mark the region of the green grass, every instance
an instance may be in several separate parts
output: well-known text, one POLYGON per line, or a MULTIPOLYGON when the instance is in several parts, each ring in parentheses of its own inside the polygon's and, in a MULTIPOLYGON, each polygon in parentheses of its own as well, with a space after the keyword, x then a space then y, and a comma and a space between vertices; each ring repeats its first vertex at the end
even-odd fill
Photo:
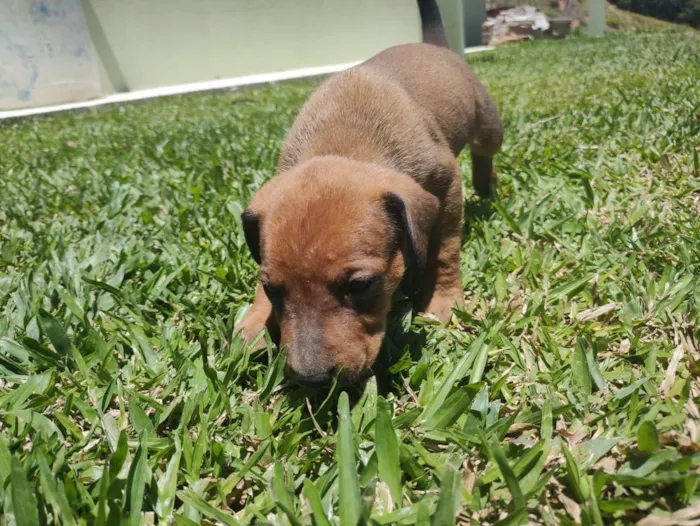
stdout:
MULTIPOLYGON (((250 195, 273 173, 282 138, 313 82, 246 92, 186 97, 0 125, 0 508, 3 524, 207 523, 244 524, 354 523, 369 518, 376 524, 451 524, 457 512, 461 523, 629 524, 650 515, 698 516, 700 455, 699 429, 700 215, 700 39, 689 31, 527 44, 469 58, 501 109, 508 137, 497 163, 501 181, 498 200, 491 205, 479 201, 465 182, 467 214, 463 253, 463 279, 467 306, 446 329, 416 318, 401 303, 373 377, 363 392, 318 394, 285 384, 281 358, 273 348, 252 356, 233 333, 234 321, 252 297, 256 270, 243 241, 239 216, 250 195)), ((467 157, 462 159, 466 182, 470 171, 467 157)))

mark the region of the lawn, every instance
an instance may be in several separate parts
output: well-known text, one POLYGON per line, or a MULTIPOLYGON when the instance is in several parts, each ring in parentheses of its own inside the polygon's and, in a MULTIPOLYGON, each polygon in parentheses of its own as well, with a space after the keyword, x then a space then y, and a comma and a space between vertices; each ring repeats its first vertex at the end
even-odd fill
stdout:
POLYGON ((252 355, 233 332, 234 323, 252 299, 257 269, 244 243, 239 214, 254 191, 273 174, 281 142, 298 108, 316 84, 308 82, 242 92, 192 96, 0 124, 0 510, 3 524, 242 524, 354 524, 358 519, 375 524, 576 524, 696 524, 700 514, 700 130, 700 37, 689 32, 619 34, 595 41, 584 38, 511 46, 469 59, 499 105, 508 134, 497 160, 501 183, 498 199, 488 204, 473 196, 468 156, 462 158, 467 213, 462 260, 466 306, 447 328, 413 316, 400 301, 372 380, 348 394, 302 390, 284 382, 282 356, 273 348, 252 355))

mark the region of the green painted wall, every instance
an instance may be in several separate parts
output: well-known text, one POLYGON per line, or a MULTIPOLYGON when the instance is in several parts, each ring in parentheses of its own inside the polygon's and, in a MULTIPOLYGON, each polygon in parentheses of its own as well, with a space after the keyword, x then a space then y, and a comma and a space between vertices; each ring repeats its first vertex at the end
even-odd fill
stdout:
POLYGON ((480 46, 484 44, 482 37, 482 26, 486 19, 486 5, 485 0, 462 0, 463 12, 463 17, 464 37, 465 47, 480 46))
MULTIPOLYGON (((149 88, 223 78, 350 62, 364 59, 381 50, 395 44, 419 41, 420 34, 417 5, 412 0, 82 0, 92 39, 102 63, 102 80, 105 93, 149 88)), ((455 0, 443 0, 439 4, 449 4, 455 0)))
POLYGON ((588 24, 589 34, 594 37, 600 37, 604 36, 605 26, 605 0, 589 0, 588 24))
POLYGON ((461 55, 464 51, 464 44, 463 11, 462 0, 437 0, 438 6, 440 10, 446 35, 450 48, 455 52, 461 55))

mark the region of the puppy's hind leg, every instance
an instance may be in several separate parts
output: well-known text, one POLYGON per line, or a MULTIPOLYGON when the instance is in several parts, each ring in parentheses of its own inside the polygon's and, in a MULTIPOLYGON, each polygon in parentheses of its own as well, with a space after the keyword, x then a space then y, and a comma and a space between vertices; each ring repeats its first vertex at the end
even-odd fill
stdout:
POLYGON ((497 186, 498 180, 497 175, 493 166, 493 160, 492 156, 479 154, 473 147, 471 150, 472 170, 472 182, 475 192, 482 198, 490 198, 493 194, 493 189, 497 186))
POLYGON ((475 190, 480 197, 487 198, 492 197, 492 191, 497 183, 497 176, 493 164, 493 157, 500 149, 503 138, 503 131, 498 113, 492 101, 482 87, 478 103, 476 124, 470 148, 472 163, 472 182, 475 190))

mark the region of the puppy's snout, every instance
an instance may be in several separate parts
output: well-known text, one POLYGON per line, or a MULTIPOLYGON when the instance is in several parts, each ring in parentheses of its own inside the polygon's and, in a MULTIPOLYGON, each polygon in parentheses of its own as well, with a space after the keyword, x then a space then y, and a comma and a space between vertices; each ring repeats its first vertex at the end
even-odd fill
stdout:
POLYGON ((332 380, 334 369, 334 362, 324 343, 324 335, 320 328, 322 316, 314 311, 308 312, 292 321, 285 327, 287 331, 283 331, 288 349, 287 364, 287 372, 300 385, 310 387, 321 387, 327 384, 332 380))
POLYGON ((296 380, 301 386, 308 387, 312 387, 316 388, 325 386, 329 384, 332 378, 331 371, 317 373, 305 374, 296 373, 296 380))
POLYGON ((320 359, 313 359, 306 353, 293 353, 291 357, 287 362, 287 372, 290 377, 294 378, 299 385, 307 387, 322 387, 330 383, 334 374, 334 368, 326 360, 320 359))

